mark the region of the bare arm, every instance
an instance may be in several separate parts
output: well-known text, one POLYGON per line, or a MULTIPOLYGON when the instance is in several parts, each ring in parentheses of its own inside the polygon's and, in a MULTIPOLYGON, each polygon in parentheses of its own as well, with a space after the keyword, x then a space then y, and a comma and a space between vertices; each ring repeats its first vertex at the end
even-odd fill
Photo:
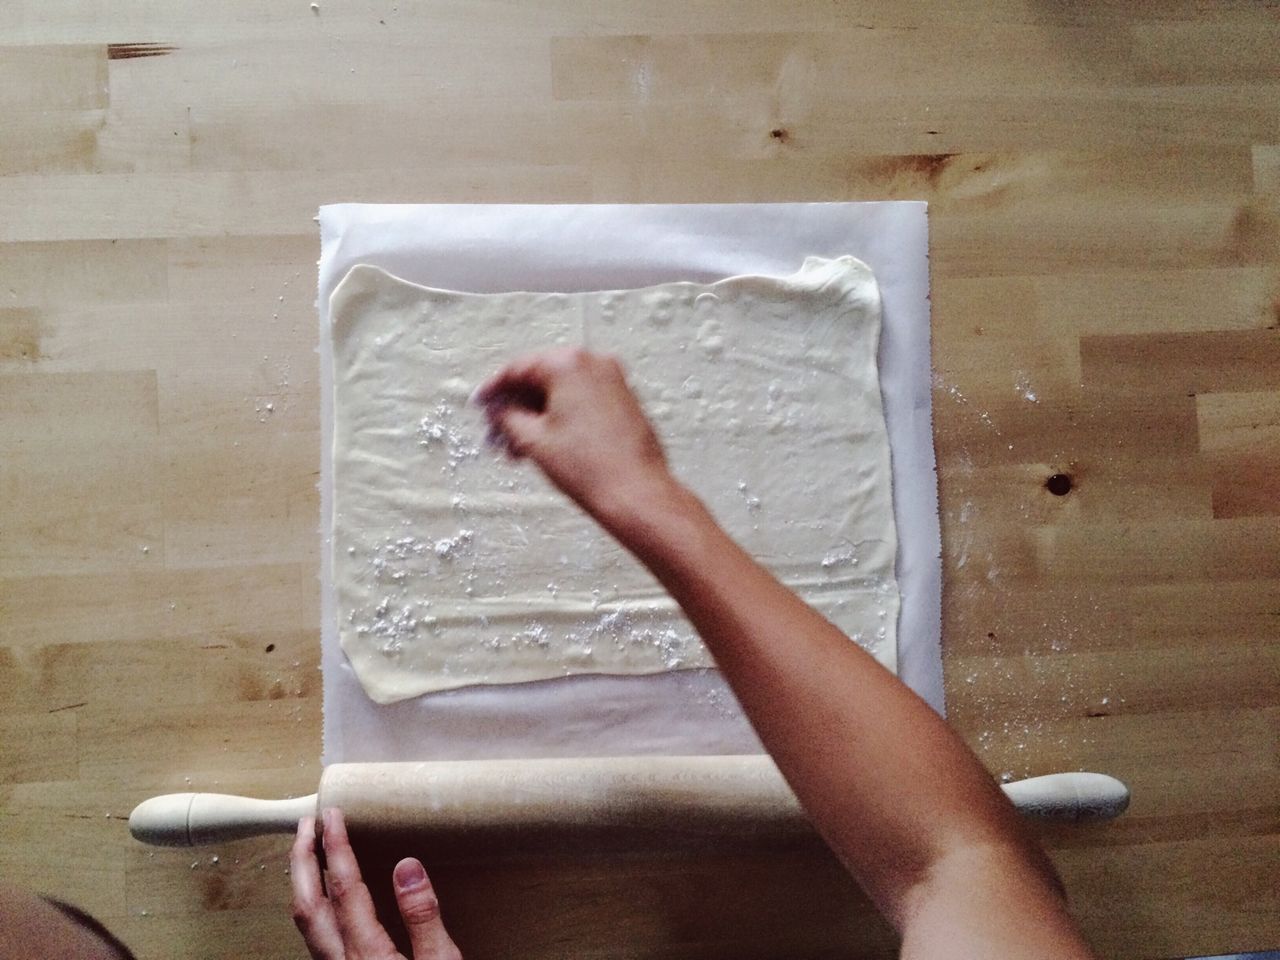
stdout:
POLYGON ((492 426, 517 457, 527 456, 651 570, 679 603, 704 640, 768 750, 826 841, 903 936, 903 957, 1092 957, 1070 919, 1053 870, 975 756, 923 701, 750 557, 724 533, 704 506, 669 473, 659 442, 627 386, 617 362, 581 351, 559 350, 517 360, 477 391, 492 426))

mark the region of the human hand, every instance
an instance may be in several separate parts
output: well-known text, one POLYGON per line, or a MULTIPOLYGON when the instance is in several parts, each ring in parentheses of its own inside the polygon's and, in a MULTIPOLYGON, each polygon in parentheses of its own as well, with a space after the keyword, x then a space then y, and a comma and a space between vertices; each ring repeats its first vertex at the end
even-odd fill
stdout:
POLYGON ((667 490, 673 483, 660 441, 627 384, 622 367, 615 358, 575 348, 560 348, 522 356, 510 363, 475 390, 474 399, 484 410, 492 435, 516 458, 530 457, 556 486, 608 527, 619 519, 619 513, 642 502, 647 495, 667 490))
MULTIPOLYGON (((327 808, 324 812, 323 845, 326 861, 322 885, 321 868, 315 852, 315 818, 302 818, 290 856, 293 918, 314 960, 406 960, 376 918, 373 902, 349 842, 341 811, 327 808)), ((419 861, 410 857, 397 863, 393 876, 397 901, 412 947, 412 960, 461 960, 460 952, 443 927, 437 897, 419 861)))

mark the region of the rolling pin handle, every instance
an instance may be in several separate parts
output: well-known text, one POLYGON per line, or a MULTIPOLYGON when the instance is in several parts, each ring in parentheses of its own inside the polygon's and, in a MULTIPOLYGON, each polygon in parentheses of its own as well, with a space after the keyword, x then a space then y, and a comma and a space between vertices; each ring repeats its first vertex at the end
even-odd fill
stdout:
POLYGON ((317 794, 286 800, 266 800, 211 793, 177 793, 150 798, 135 807, 129 818, 130 832, 135 839, 153 845, 179 847, 205 845, 267 834, 293 832, 301 818, 316 813, 317 794))
POLYGON ((1128 807, 1130 796, 1128 788, 1122 781, 1104 774, 1085 772, 1072 772, 1042 776, 1005 784, 1001 788, 1022 814, 1046 819, 1071 820, 1110 819, 1120 815, 1128 807))

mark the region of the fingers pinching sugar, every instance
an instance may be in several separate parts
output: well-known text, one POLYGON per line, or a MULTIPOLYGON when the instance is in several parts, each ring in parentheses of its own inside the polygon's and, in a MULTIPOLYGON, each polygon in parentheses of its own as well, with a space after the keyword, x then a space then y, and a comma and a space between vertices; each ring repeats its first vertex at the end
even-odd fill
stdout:
POLYGON ((536 353, 523 356, 512 360, 473 391, 470 399, 472 403, 483 407, 487 406, 502 394, 521 389, 545 389, 552 372, 548 353, 536 353))
POLYGON ((524 456, 537 435, 541 417, 547 409, 549 397, 558 369, 569 361, 559 355, 565 351, 551 351, 544 353, 524 356, 512 361, 473 392, 471 402, 481 407, 488 425, 486 444, 517 459, 524 456))
POLYGON ((482 407, 488 407, 496 401, 508 400, 541 412, 545 404, 547 395, 563 375, 576 369, 581 369, 591 362, 593 356, 580 347, 563 346, 521 356, 513 359, 472 392, 471 402, 482 407))
POLYGON ((531 458, 553 483, 603 523, 625 520, 621 509, 637 501, 636 492, 664 490, 672 481, 661 444, 628 383, 617 358, 569 346, 516 358, 477 389, 475 399, 483 407, 489 430, 489 442, 516 459, 531 458))

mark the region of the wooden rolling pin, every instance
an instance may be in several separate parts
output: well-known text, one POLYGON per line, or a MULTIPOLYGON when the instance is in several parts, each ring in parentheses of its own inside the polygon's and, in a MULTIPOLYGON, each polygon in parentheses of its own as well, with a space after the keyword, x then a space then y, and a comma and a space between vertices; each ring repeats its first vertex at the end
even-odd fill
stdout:
MULTIPOLYGON (((317 794, 286 800, 264 800, 208 793, 182 793, 155 797, 136 806, 129 819, 131 833, 138 841, 165 846, 195 846, 296 829, 299 819, 331 806, 343 809, 353 841, 400 842, 410 838, 436 861, 631 852, 687 851, 692 849, 785 847, 816 838, 797 801, 769 757, 751 756, 652 757, 332 764, 323 771, 317 794)), ((1028 815, 1073 820, 1115 817, 1127 807, 1129 794, 1123 782, 1097 773, 1062 773, 1005 784, 1003 790, 1028 815)))

